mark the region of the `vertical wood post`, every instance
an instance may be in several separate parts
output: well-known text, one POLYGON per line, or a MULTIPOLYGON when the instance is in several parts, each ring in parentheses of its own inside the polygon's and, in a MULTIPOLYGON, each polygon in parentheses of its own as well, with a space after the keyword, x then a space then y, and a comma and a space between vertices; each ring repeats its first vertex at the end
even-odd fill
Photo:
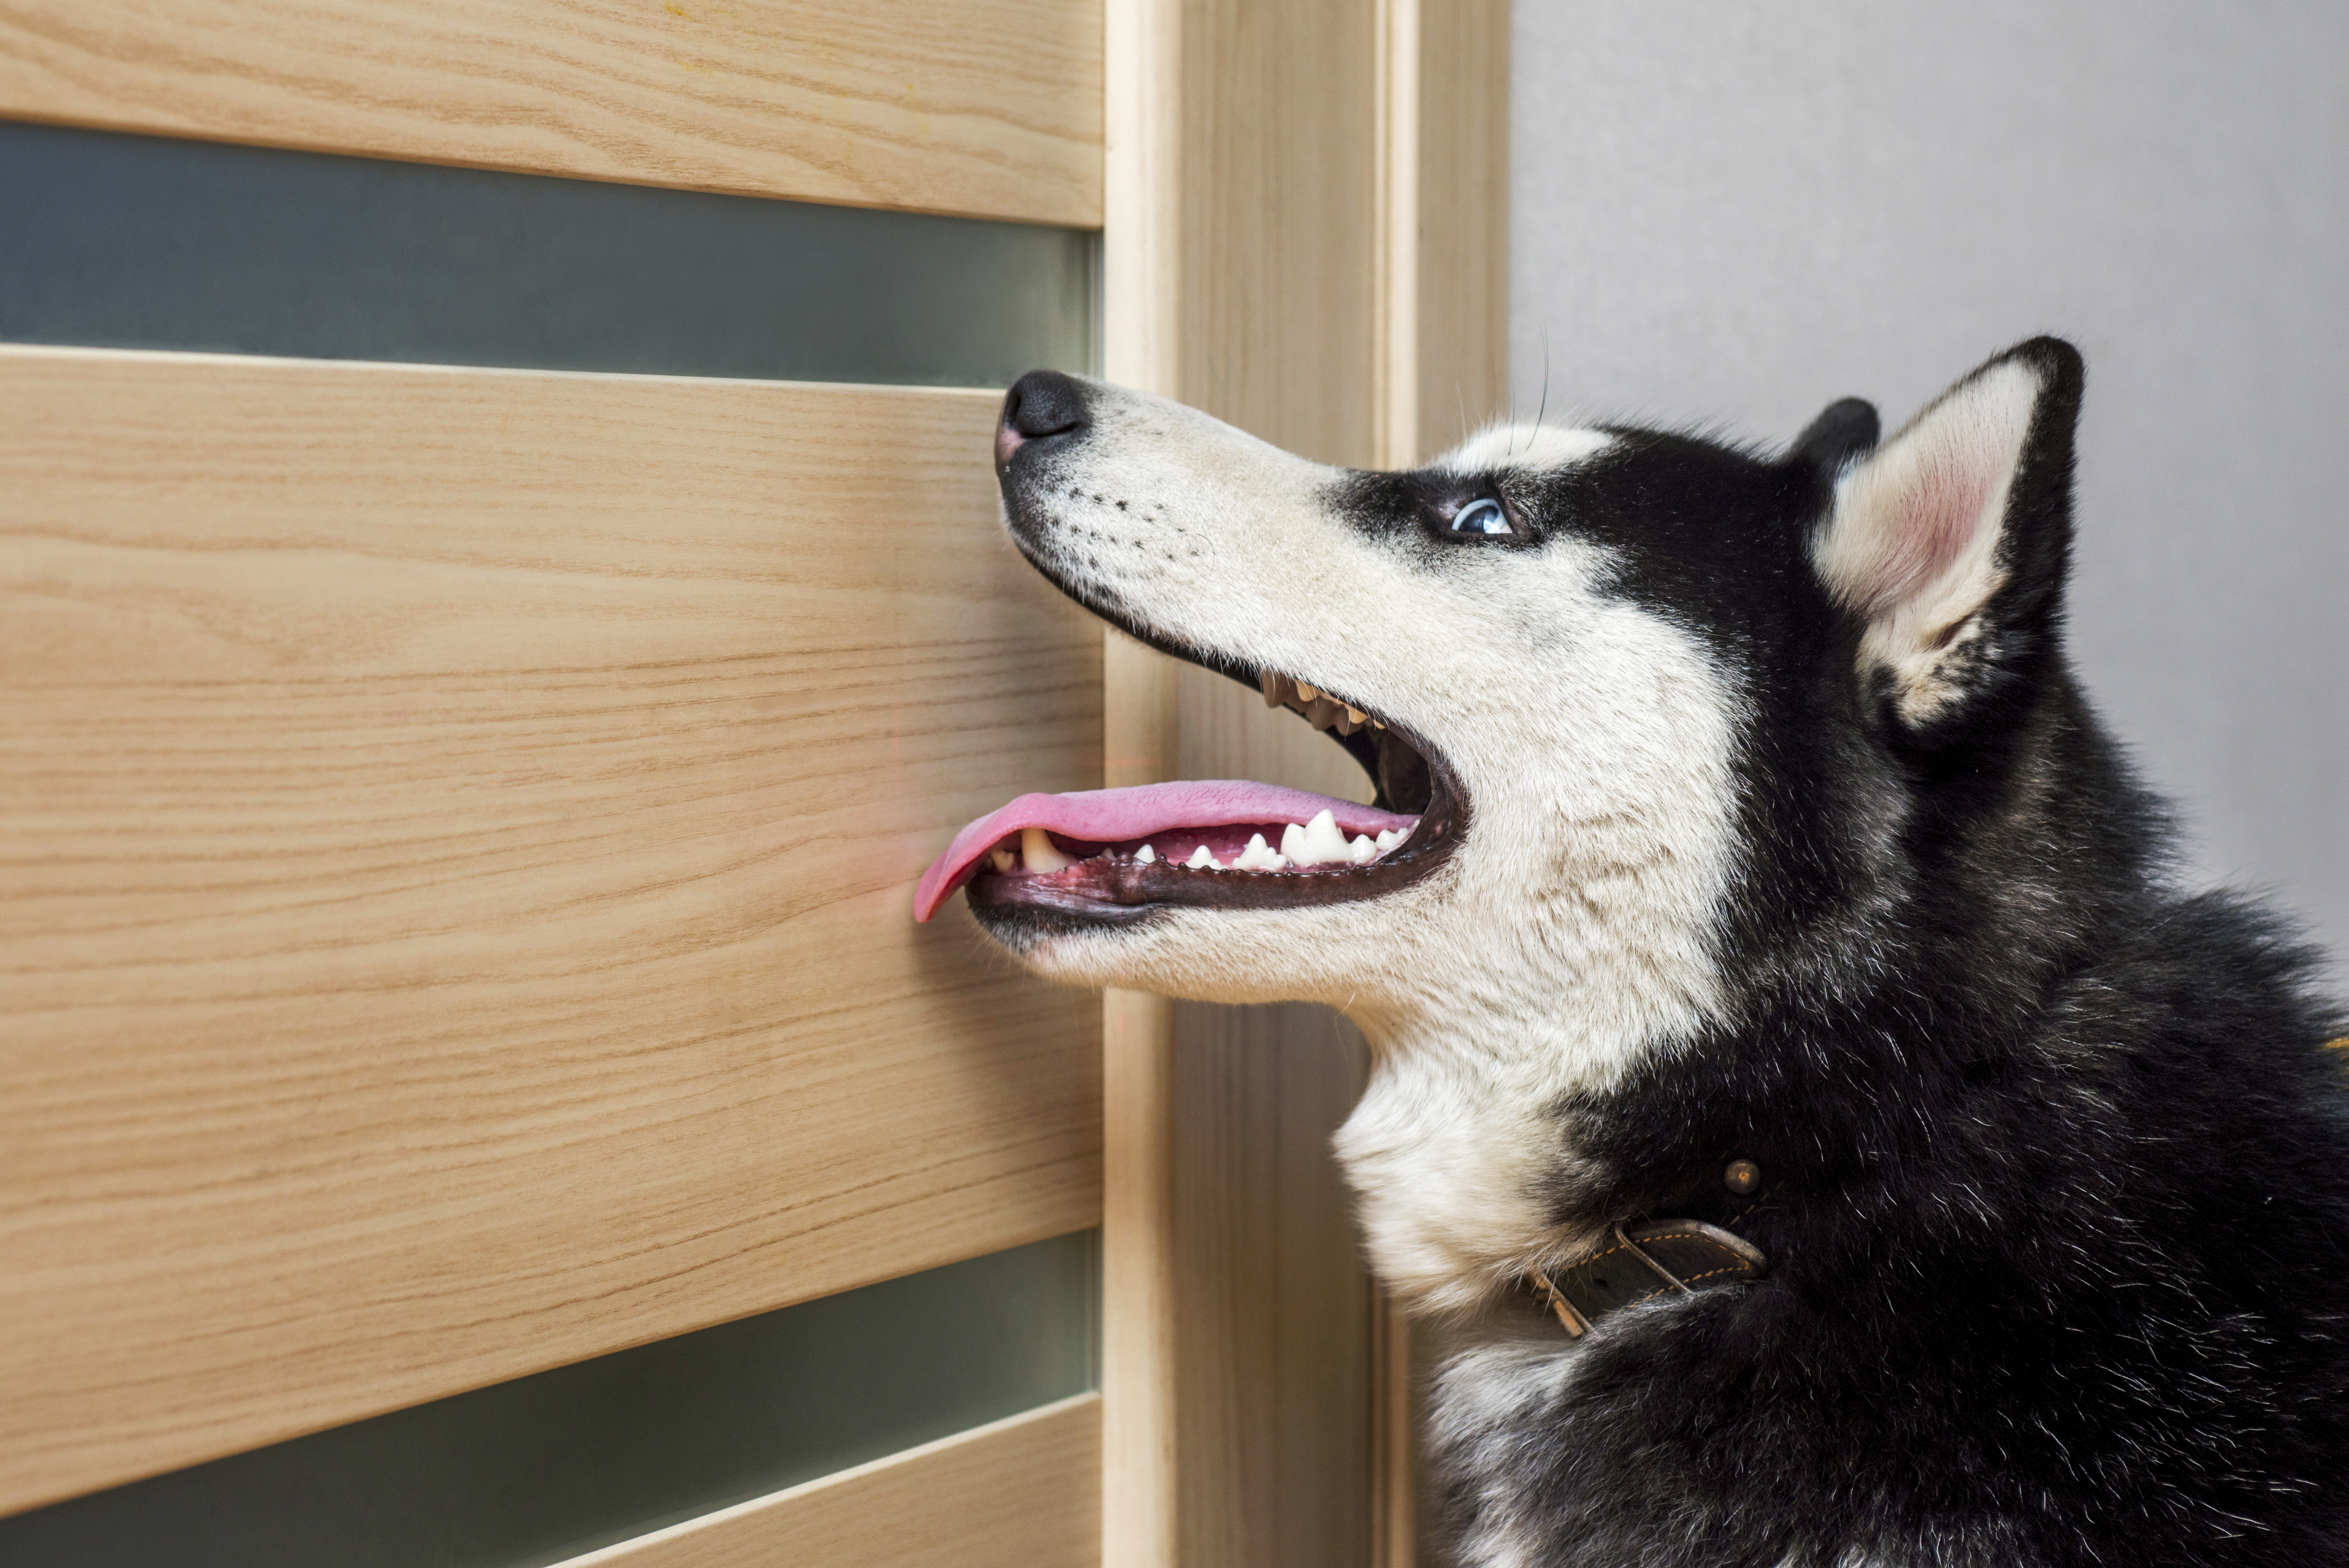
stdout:
MULTIPOLYGON (((1309 458, 1349 465, 1408 466, 1501 408, 1506 299, 1507 0, 1107 0, 1104 360, 1110 379, 1181 399, 1309 458)), ((1103 1562, 1111 1568, 1407 1568, 1412 1560, 1408 1345, 1372 1299, 1327 1150, 1327 1135, 1361 1089, 1367 1051, 1348 1026, 1311 1008, 1208 1008, 1113 993, 1107 998, 1103 1562)), ((1176 777, 1265 777, 1343 794, 1360 786, 1341 754, 1223 679, 1169 661, 1112 632, 1106 656, 1106 783, 1140 783, 1176 777)))

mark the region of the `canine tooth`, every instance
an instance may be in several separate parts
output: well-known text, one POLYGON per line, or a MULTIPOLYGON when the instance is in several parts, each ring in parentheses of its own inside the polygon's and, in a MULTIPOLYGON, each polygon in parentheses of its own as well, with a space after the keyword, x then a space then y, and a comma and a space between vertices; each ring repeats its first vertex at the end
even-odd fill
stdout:
POLYGON ((1134 858, 1137 862, 1146 864, 1154 862, 1157 857, 1152 845, 1145 843, 1136 852, 1134 858))
POLYGON ((989 851, 990 863, 998 873, 1008 872, 1019 859, 1011 850, 999 846, 989 851))
POLYGON ((1060 871, 1074 863, 1071 858, 1063 854, 1052 844, 1047 829, 1030 827, 1021 830, 1021 860, 1026 870, 1032 873, 1048 873, 1060 871))
POLYGON ((1184 863, 1187 869, 1208 869, 1219 871, 1226 869, 1212 856, 1206 845, 1201 844, 1195 848, 1192 856, 1184 863))
POLYGON ((1374 858, 1378 851, 1370 837, 1358 835, 1350 843, 1349 857, 1354 864, 1365 864, 1374 858))
POLYGON ((1252 835, 1248 844, 1231 864, 1231 869, 1241 871, 1277 871, 1285 869, 1288 862, 1288 858, 1271 850, 1261 833, 1252 835))
POLYGON ((1317 698, 1321 695, 1317 688, 1300 680, 1294 683, 1301 698, 1309 703, 1317 698))
POLYGON ((1333 811, 1325 810, 1316 815, 1301 831, 1299 849, 1290 857, 1299 865, 1325 864, 1347 861, 1351 854, 1344 835, 1335 824, 1333 811))

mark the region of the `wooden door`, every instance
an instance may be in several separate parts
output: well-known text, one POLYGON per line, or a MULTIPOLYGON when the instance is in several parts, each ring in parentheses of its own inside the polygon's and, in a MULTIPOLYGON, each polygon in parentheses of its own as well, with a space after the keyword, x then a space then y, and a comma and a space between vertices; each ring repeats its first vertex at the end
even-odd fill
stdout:
MULTIPOLYGON (((1093 998, 1031 983, 986 950, 962 913, 915 927, 910 884, 955 824, 1020 791, 1237 770, 1350 789, 1313 738, 1099 629, 1022 567, 996 528, 988 438, 1008 364, 954 289, 989 266, 1105 284, 1097 337, 1032 298, 999 341, 1180 397, 1327 461, 1409 462, 1495 410, 1501 391, 1506 12, 1494 1, 859 0, 823 5, 540 0, 484 12, 422 0, 211 0, 171 7, 0 0, 0 198, 22 175, 168 283, 86 311, 56 228, 0 232, 0 1544, 59 1551, 222 1497, 409 1429, 422 1444, 527 1408, 607 1412, 615 1379, 710 1376, 832 1321, 947 1361, 1080 1310, 1100 1256, 1100 1349, 1037 1338, 1054 1377, 914 1415, 733 1498, 718 1490, 575 1543, 604 1563, 1402 1563, 1409 1559, 1405 1356, 1362 1274, 1325 1143, 1368 1068, 1361 1041, 1331 1016, 1093 998), (379 218, 402 170, 436 169, 432 211, 523 211, 511 266, 563 264, 555 304, 587 298, 562 225, 635 239, 607 277, 616 315, 672 314, 678 344, 540 330, 527 288, 492 309, 445 291, 399 320, 328 318, 333 278, 268 274, 233 323, 191 277, 205 253, 251 283, 265 262, 57 183, 140 159, 196 213, 187 181, 336 192, 379 218), (860 284, 792 266, 858 247, 911 321, 792 339, 796 292, 860 284), (663 246, 707 223, 711 245, 772 261, 781 304, 724 268, 663 274, 663 246), (722 328, 772 308, 775 357, 722 328)), ((538 1546, 478 1544, 478 1561, 554 1561, 538 1546)))

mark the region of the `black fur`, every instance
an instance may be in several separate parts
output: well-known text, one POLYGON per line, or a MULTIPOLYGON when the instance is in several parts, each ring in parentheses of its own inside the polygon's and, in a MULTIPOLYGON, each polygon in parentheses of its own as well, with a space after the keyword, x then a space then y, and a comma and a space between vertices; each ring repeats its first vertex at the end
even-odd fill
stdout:
MULTIPOLYGON (((1588 1222, 1717 1210, 1727 1160, 1758 1161, 1765 1187, 1735 1224, 1773 1259, 1766 1280, 1592 1336, 1563 1387, 1504 1434, 1531 1564, 1739 1568, 1940 1565, 2287 1565, 2349 1563, 2349 1119, 2336 1012, 2311 990, 2312 959, 2271 915, 2236 897, 2181 892, 2169 879, 2170 827, 2094 716, 2061 649, 2080 360, 2066 344, 2022 345, 2047 383, 2009 507, 2005 583, 1992 602, 1957 704, 1919 730, 1854 672, 1860 624, 1820 586, 1807 554, 1839 469, 1875 442, 1874 410, 1839 403, 1775 461, 1684 436, 1628 430, 1610 456, 1559 477, 1492 476, 1539 537, 1567 529, 1616 544, 1629 563, 1614 589, 1698 629, 1748 699, 1738 759, 1745 860, 1721 939, 1738 1006, 1733 1025, 1653 1057, 1616 1089, 1556 1107, 1562 1142, 1599 1172, 1558 1185, 1559 1219, 1588 1222)), ((1495 1503, 1471 1443, 1456 1438, 1433 1456, 1450 1531, 1471 1538, 1495 1503)), ((1403 528, 1454 480, 1366 478, 1346 502, 1366 527, 1403 528)), ((1530 1307, 1464 1327, 1461 1339, 1533 1333, 1530 1307)))

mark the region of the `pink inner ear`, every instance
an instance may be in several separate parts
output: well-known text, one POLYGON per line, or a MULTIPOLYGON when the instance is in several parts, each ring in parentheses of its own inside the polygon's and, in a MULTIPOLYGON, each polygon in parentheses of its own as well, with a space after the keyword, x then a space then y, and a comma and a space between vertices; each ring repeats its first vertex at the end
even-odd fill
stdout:
POLYGON ((1960 459, 1958 453, 1945 449, 1923 459, 1885 534, 1862 609, 1872 615, 1900 603, 1933 582, 1953 563, 1971 543, 1992 487, 1992 476, 1960 459))

